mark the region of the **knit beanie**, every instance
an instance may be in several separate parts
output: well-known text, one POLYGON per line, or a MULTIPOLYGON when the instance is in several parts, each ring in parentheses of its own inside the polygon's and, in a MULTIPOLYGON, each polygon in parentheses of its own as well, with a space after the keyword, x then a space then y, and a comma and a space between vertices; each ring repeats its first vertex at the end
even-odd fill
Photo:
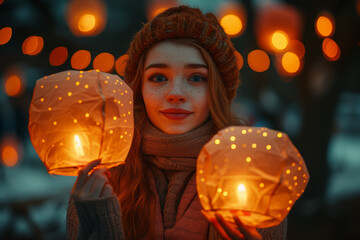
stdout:
POLYGON ((187 38, 194 39, 211 55, 213 60, 217 67, 222 79, 225 88, 227 92, 227 96, 230 102, 235 96, 236 90, 240 82, 235 53, 235 49, 230 39, 226 34, 214 15, 211 13, 204 14, 198 9, 185 6, 178 6, 166 10, 144 25, 142 29, 137 33, 131 43, 128 51, 129 59, 126 66, 125 73, 125 81, 129 83, 133 81, 140 58, 146 50, 155 44, 167 39, 178 38, 187 38))

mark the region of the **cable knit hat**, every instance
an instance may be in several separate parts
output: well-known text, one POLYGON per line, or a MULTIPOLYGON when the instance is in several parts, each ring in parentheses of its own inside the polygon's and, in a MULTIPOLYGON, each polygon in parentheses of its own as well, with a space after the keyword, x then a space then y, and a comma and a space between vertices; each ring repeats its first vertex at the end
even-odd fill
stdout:
POLYGON ((125 71, 125 81, 129 83, 133 80, 141 56, 147 49, 157 43, 167 39, 178 38, 188 38, 195 39, 203 48, 207 50, 212 57, 219 71, 226 90, 228 99, 231 101, 235 96, 237 88, 239 84, 239 74, 236 61, 235 52, 236 51, 230 39, 224 31, 214 15, 210 13, 204 14, 198 9, 185 6, 180 6, 168 9, 144 25, 144 26, 136 35, 131 43, 128 51, 129 59, 125 71))

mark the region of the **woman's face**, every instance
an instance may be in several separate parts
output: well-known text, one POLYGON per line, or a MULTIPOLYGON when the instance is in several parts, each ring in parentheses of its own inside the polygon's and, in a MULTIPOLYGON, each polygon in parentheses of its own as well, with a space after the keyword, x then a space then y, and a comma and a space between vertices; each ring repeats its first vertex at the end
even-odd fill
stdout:
POLYGON ((209 116, 209 107, 207 97, 207 87, 208 67, 203 58, 201 53, 196 47, 175 42, 169 41, 164 41, 155 45, 149 50, 145 59, 143 80, 142 83, 142 93, 147 113, 152 123, 159 129, 168 134, 181 134, 189 131, 203 124, 209 116))

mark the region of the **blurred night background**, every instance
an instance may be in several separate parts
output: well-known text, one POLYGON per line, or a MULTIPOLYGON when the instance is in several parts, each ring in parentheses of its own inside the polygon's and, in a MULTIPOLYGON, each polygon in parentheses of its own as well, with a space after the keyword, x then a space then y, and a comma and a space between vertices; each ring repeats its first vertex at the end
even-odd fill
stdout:
POLYGON ((32 146, 28 131, 28 112, 36 79, 69 69, 86 70, 97 69, 115 74, 121 74, 121 56, 125 54, 132 38, 145 22, 162 10, 175 5, 182 4, 199 7, 202 11, 215 13, 232 40, 243 61, 239 61, 242 82, 233 105, 233 110, 251 126, 263 126, 286 132, 302 155, 310 172, 310 182, 303 196, 297 201, 288 218, 288 236, 289 240, 312 239, 358 239, 360 223, 360 18, 360 0, 189 0, 183 1, 137 0, 0 0, 0 149, 1 153, 0 176, 0 239, 65 239, 65 218, 68 199, 75 177, 50 176, 32 146))

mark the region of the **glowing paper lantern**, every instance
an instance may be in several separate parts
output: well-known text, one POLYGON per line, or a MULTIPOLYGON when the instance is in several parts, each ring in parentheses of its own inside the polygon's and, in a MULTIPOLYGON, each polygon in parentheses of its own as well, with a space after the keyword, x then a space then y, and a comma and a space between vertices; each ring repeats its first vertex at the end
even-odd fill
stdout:
POLYGON ((238 215, 244 224, 255 227, 270 227, 278 224, 285 218, 295 202, 302 194, 309 180, 309 175, 303 159, 286 134, 265 128, 249 127, 242 127, 229 127, 218 132, 203 148, 197 160, 197 188, 200 200, 204 210, 211 215, 217 213, 221 214, 228 222, 233 222, 233 212, 238 215))
POLYGON ((133 130, 133 118, 132 91, 128 85, 116 75, 109 74, 96 71, 85 72, 81 71, 65 71, 37 80, 30 108, 29 131, 32 143, 34 147, 50 174, 69 175, 77 175, 78 169, 94 159, 101 159, 101 165, 110 168, 124 163, 132 142, 133 130))

